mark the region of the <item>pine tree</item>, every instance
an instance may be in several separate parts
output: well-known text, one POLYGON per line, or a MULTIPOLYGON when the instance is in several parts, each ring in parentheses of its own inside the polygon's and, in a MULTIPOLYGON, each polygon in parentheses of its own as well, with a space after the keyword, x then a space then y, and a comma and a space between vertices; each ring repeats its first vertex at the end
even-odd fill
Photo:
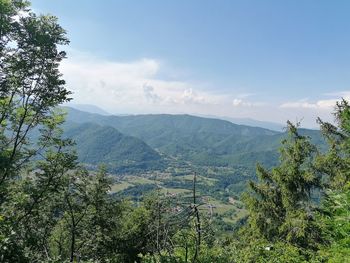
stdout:
POLYGON ((327 122, 323 122, 319 117, 318 121, 320 124, 323 135, 328 142, 329 148, 327 152, 317 156, 315 166, 319 173, 323 176, 325 185, 327 188, 336 189, 342 188, 350 179, 350 107, 348 101, 344 100, 337 102, 334 113, 335 117, 336 125, 327 122))
POLYGON ((318 120, 321 125, 321 129, 325 138, 327 139, 329 146, 329 150, 325 153, 319 154, 316 161, 316 165, 317 171, 324 177, 325 191, 325 196, 320 210, 319 221, 323 224, 324 230, 328 244, 323 247, 319 253, 321 257, 325 257, 330 262, 343 262, 350 257, 350 248, 349 244, 350 238, 350 225, 349 221, 350 205, 350 198, 350 107, 348 102, 344 99, 337 103, 335 109, 335 125, 318 120))
POLYGON ((303 248, 310 248, 315 249, 321 238, 320 230, 314 220, 314 205, 312 199, 313 191, 320 186, 320 181, 313 168, 313 159, 317 149, 310 142, 309 138, 299 133, 296 126, 288 121, 288 138, 282 141, 282 147, 280 150, 280 165, 269 171, 258 165, 257 172, 259 180, 256 182, 250 182, 250 192, 246 193, 244 198, 249 214, 248 222, 249 226, 247 231, 254 234, 255 237, 262 238, 271 243, 278 242, 285 242, 303 248))

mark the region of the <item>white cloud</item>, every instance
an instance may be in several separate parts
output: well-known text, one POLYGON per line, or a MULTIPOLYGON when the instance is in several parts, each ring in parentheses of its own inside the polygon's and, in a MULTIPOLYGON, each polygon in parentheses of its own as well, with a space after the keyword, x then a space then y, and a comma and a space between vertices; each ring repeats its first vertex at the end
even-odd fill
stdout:
POLYGON ((350 98, 350 92, 343 92, 335 94, 328 94, 326 99, 313 101, 303 100, 281 103, 277 101, 271 101, 270 104, 254 100, 259 94, 246 93, 240 94, 231 89, 231 92, 221 92, 208 84, 204 84, 185 79, 174 79, 173 74, 169 73, 170 79, 162 76, 169 76, 164 72, 167 67, 159 60, 151 58, 144 58, 132 61, 111 61, 94 57, 90 55, 75 51, 67 53, 69 58, 62 63, 61 69, 67 82, 67 88, 73 91, 74 104, 91 104, 96 105, 112 113, 170 113, 177 114, 181 113, 217 116, 225 116, 272 121, 283 123, 287 120, 304 119, 303 125, 310 127, 315 127, 316 116, 320 116, 326 120, 331 118, 330 111, 339 97, 350 98))
POLYGON ((236 107, 241 106, 248 106, 252 105, 248 102, 246 102, 241 99, 234 99, 232 104, 234 104, 232 105, 236 107))
POLYGON ((287 102, 280 105, 281 108, 295 108, 314 109, 325 109, 333 107, 335 104, 336 100, 322 100, 312 103, 307 101, 303 101, 287 102))
POLYGON ((134 112, 151 111, 169 111, 173 108, 179 110, 179 105, 182 105, 182 110, 199 105, 214 105, 223 102, 225 96, 203 91, 199 85, 186 80, 167 80, 158 76, 160 70, 163 65, 159 60, 147 58, 126 62, 114 62, 93 57, 88 54, 72 51, 67 60, 62 63, 62 71, 67 82, 67 87, 74 92, 73 96, 76 103, 80 103, 100 105, 112 112, 123 112, 130 111, 134 112))
POLYGON ((280 105, 281 108, 302 108, 306 109, 323 110, 332 110, 334 107, 337 101, 338 101, 342 98, 349 100, 350 98, 350 91, 344 91, 342 92, 328 93, 324 95, 326 95, 334 98, 319 100, 312 102, 306 99, 301 100, 292 102, 286 102, 280 105))
POLYGON ((180 103, 187 104, 215 104, 215 101, 209 96, 202 95, 198 94, 199 93, 195 91, 191 88, 187 88, 189 89, 184 90, 181 97, 180 102, 180 103))
POLYGON ((143 87, 144 94, 146 99, 150 102, 152 103, 156 103, 160 101, 161 100, 160 96, 159 96, 154 92, 154 88, 152 86, 145 84, 143 87))
POLYGON ((243 97, 238 96, 238 98, 233 99, 232 104, 235 107, 260 107, 265 105, 265 103, 259 102, 253 102, 247 101, 243 99, 241 98, 243 97))

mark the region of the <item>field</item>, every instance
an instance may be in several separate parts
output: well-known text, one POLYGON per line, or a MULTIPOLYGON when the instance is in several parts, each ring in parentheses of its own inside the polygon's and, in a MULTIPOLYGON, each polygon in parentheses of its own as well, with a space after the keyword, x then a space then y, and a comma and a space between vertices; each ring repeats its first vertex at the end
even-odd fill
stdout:
MULTIPOLYGON (((240 220, 246 216, 246 212, 241 201, 239 199, 241 188, 245 187, 241 180, 237 180, 237 176, 241 179, 247 175, 239 175, 240 170, 236 170, 232 168, 204 167, 196 167, 196 190, 197 202, 200 204, 199 209, 201 213, 220 225, 231 228, 240 220)), ((188 165, 181 165, 183 166, 170 167, 164 172, 149 172, 134 174, 112 175, 114 182, 111 191, 116 197, 130 199, 135 201, 140 200, 148 193, 154 191, 159 193, 160 195, 172 198, 178 202, 192 202, 194 173, 191 173, 194 169, 188 165)), ((244 183, 250 177, 246 177, 244 183)))

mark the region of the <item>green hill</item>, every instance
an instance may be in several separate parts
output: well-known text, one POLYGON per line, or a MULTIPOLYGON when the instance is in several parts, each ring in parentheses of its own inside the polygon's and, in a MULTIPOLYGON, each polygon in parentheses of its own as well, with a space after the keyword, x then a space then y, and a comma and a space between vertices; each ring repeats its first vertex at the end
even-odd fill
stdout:
MULTIPOLYGON (((106 125, 114 127, 123 133, 137 138, 148 144, 149 146, 166 155, 176 157, 203 166, 242 166, 254 169, 256 161, 270 167, 278 162, 278 154, 276 150, 279 148, 281 140, 286 136, 285 133, 270 130, 262 128, 234 124, 228 121, 210 118, 205 118, 187 115, 172 115, 166 114, 144 115, 118 116, 105 116, 84 112, 70 108, 66 108, 68 112, 68 120, 81 123, 89 122, 101 125, 106 125)), ((315 144, 322 146, 324 143, 319 131, 302 129, 301 132, 310 136, 315 144)))
POLYGON ((108 126, 102 126, 92 123, 87 123, 79 124, 67 121, 64 125, 64 136, 71 138, 75 141, 78 155, 81 162, 95 166, 101 163, 105 164, 114 171, 133 171, 154 169, 158 169, 164 165, 164 162, 159 153, 158 153, 140 139, 120 133, 119 131, 112 127, 108 126))
POLYGON ((90 122, 102 125, 108 125, 117 129, 121 132, 138 138, 144 141, 152 147, 166 154, 180 156, 192 157, 192 155, 205 152, 210 153, 215 147, 229 138, 236 142, 245 141, 263 135, 274 135, 279 133, 265 129, 234 124, 228 121, 184 115, 169 115, 165 114, 153 115, 117 116, 103 116, 96 114, 92 114, 69 108, 68 109, 68 120, 75 122, 90 122))

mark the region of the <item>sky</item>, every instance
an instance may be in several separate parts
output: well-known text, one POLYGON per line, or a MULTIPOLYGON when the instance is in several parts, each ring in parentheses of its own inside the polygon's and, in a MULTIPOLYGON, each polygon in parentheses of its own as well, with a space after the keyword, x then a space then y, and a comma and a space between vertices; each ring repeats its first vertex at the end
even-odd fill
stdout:
POLYGON ((32 0, 32 8, 38 14, 53 14, 59 18, 59 23, 64 27, 71 42, 69 47, 64 47, 69 57, 60 65, 68 88, 73 91, 74 103, 96 105, 113 114, 180 113, 246 118, 283 123, 288 119, 295 122, 300 120, 304 127, 316 127, 316 116, 331 121, 335 102, 341 98, 350 99, 350 1, 344 0, 331 1, 325 0, 222 0, 218 1, 200 0, 99 0, 32 0))

